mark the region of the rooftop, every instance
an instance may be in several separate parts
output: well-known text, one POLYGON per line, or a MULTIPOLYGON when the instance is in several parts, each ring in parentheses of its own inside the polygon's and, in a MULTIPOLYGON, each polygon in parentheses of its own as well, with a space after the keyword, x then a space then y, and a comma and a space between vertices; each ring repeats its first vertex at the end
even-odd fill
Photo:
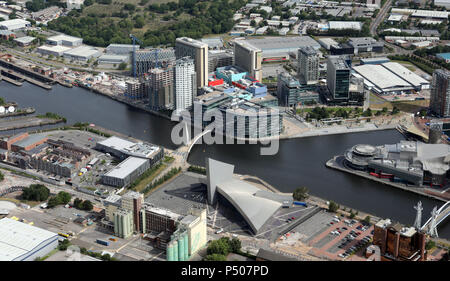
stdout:
POLYGON ((83 39, 81 38, 75 37, 63 34, 59 34, 61 35, 58 35, 47 38, 48 41, 64 41, 75 42, 83 39))
POLYGON ((106 176, 118 178, 123 179, 129 175, 138 168, 146 162, 149 160, 135 157, 128 157, 128 158, 116 166, 111 170, 107 173, 104 175, 106 176))
POLYGON ((352 68, 361 75, 367 80, 368 80, 376 86, 382 90, 394 90, 398 88, 411 87, 411 84, 407 82, 394 74, 386 68, 380 65, 363 64, 365 65, 356 66, 352 68))
POLYGON ((24 148, 35 143, 48 138, 44 135, 38 134, 31 134, 26 138, 16 142, 12 145, 17 146, 23 148, 24 148))
MULTIPOLYGON (((245 39, 245 42, 253 46, 262 50, 263 52, 272 49, 299 48, 305 46, 310 46, 316 49, 320 49, 320 45, 313 39, 309 36, 290 36, 288 37, 266 37, 261 39, 257 39, 253 38, 245 39)), ((238 41, 244 41, 243 39, 238 41)))
POLYGON ((8 218, 0 219, 0 261, 9 261, 16 260, 25 254, 31 251, 47 240, 57 237, 57 234, 37 227, 8 218))

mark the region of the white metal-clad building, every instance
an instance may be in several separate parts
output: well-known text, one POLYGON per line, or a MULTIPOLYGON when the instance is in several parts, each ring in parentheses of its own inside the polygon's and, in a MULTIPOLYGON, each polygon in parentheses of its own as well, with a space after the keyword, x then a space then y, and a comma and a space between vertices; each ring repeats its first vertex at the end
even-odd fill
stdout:
POLYGON ((399 93, 403 91, 409 91, 415 88, 412 85, 391 72, 386 68, 381 65, 376 65, 367 64, 353 67, 353 70, 359 74, 366 80, 372 83, 375 86, 371 89, 380 94, 394 94, 399 93))
POLYGON ((109 44, 106 49, 106 53, 110 54, 114 54, 119 55, 127 54, 127 55, 134 51, 133 50, 134 47, 136 51, 140 49, 140 45, 135 45, 133 48, 133 45, 131 44, 109 44))
POLYGON ((44 55, 49 55, 58 56, 58 57, 63 55, 66 51, 70 50, 70 48, 62 46, 50 46, 45 45, 38 47, 36 51, 41 54, 44 55))
POLYGON ((8 218, 4 218, 0 220, 0 261, 32 261, 39 257, 43 257, 58 246, 58 234, 33 226, 8 218))
POLYGON ((71 60, 82 61, 87 61, 92 58, 96 58, 100 56, 101 52, 95 48, 88 46, 82 46, 75 48, 68 51, 64 52, 64 58, 71 60))
POLYGON ((387 62, 382 64, 382 66, 409 83, 414 86, 415 90, 429 89, 430 87, 430 82, 426 80, 420 76, 414 73, 402 65, 398 63, 394 62, 387 62))
POLYGON ((66 35, 64 34, 60 34, 62 35, 58 35, 47 38, 47 43, 50 45, 61 45, 74 47, 76 46, 80 46, 82 43, 83 40, 84 39, 66 35))
POLYGON ((98 58, 98 62, 101 64, 119 64, 123 62, 128 62, 129 60, 129 56, 127 55, 118 55, 108 54, 104 54, 98 58))
POLYGON ((0 22, 0 29, 3 30, 15 31, 16 30, 24 29, 31 26, 31 23, 25 20, 21 19, 11 19, 13 20, 8 20, 0 22))
POLYGON ((361 30, 362 26, 362 23, 357 21, 329 21, 328 26, 329 24, 329 29, 339 30, 346 29, 361 30))

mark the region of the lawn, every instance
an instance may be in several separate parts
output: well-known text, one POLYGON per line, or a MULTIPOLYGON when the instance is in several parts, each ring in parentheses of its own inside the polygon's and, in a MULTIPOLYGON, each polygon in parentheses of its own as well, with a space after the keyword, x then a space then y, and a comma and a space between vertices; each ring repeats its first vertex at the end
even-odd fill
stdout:
POLYGON ((142 192, 156 177, 167 167, 167 164, 164 163, 155 171, 138 183, 134 189, 134 190, 138 192, 142 192))

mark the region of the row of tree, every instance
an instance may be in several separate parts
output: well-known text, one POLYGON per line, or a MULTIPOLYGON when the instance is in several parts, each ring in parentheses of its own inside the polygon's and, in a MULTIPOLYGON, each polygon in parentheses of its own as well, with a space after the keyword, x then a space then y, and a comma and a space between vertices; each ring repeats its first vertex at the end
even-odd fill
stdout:
POLYGON ((241 242, 238 238, 234 238, 230 240, 228 237, 223 237, 217 240, 211 241, 207 248, 207 255, 205 258, 206 261, 225 261, 228 254, 233 253, 241 254, 241 242))

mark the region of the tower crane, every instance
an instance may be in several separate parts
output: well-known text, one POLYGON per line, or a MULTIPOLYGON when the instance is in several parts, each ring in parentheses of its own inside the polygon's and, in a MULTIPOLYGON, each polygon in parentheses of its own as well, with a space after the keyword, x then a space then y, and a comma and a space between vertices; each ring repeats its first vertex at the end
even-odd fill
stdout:
POLYGON ((129 36, 132 40, 133 45, 132 60, 132 74, 135 79, 137 75, 136 72, 136 41, 141 44, 143 44, 141 40, 140 40, 132 34, 129 35, 129 36))

